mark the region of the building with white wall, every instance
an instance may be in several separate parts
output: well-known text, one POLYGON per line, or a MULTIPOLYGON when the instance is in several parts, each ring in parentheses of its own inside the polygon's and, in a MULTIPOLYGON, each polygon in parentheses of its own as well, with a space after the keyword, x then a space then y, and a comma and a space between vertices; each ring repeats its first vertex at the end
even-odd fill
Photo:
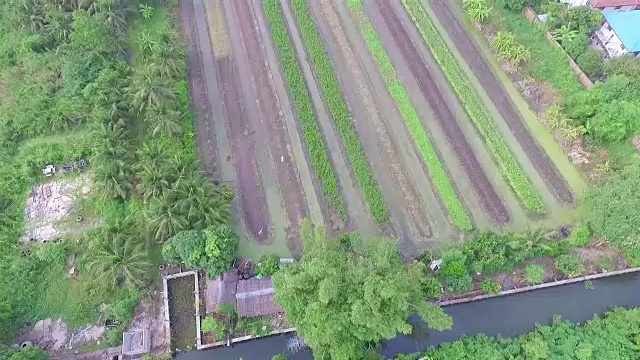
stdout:
POLYGON ((608 57, 615 57, 630 53, 640 54, 640 10, 634 10, 623 12, 612 12, 604 13, 605 22, 601 28, 595 31, 594 40, 605 52, 608 57))
POLYGON ((590 0, 590 4, 592 7, 600 9, 603 13, 618 12, 623 12, 636 10, 640 9, 640 0, 590 0))

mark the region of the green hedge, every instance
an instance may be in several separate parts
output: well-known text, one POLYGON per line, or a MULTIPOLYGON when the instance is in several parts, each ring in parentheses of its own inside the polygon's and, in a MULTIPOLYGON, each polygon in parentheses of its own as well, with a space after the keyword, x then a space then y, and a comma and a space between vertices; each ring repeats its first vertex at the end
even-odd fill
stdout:
POLYGON ((263 4, 266 16, 271 26, 272 38, 277 49, 280 63, 286 79, 303 134, 304 140, 316 174, 321 184, 323 194, 330 199, 331 204, 337 212, 344 216, 345 212, 344 204, 339 192, 335 175, 315 116, 313 107, 300 66, 296 58, 295 51, 288 34, 278 0, 265 0, 263 4))
POLYGON ((469 116, 482 136, 506 180, 526 209, 533 212, 544 212, 545 208, 540 197, 518 163, 501 134, 489 116, 477 93, 473 89, 472 85, 452 53, 449 49, 433 23, 428 16, 418 0, 403 0, 403 4, 425 41, 430 50, 457 94, 469 116))
POLYGON ((395 101, 409 131, 419 148, 430 174, 431 178, 447 209, 452 223, 460 229, 468 231, 473 228, 471 220, 459 199, 445 170, 436 153, 433 145, 429 139, 418 115, 410 100, 405 87, 400 81, 396 71, 390 59, 369 19, 363 10, 361 0, 350 0, 349 5, 352 15, 355 20, 364 39, 380 70, 387 85, 388 90, 395 101))
POLYGON ((389 214, 381 192, 378 186, 357 134, 353 119, 345 102, 343 93, 324 45, 309 11, 307 0, 292 0, 293 9, 307 49, 308 54, 315 71, 316 77, 325 101, 335 122, 353 169, 357 181, 361 189, 370 212, 375 220, 379 223, 383 223, 388 220, 389 214))

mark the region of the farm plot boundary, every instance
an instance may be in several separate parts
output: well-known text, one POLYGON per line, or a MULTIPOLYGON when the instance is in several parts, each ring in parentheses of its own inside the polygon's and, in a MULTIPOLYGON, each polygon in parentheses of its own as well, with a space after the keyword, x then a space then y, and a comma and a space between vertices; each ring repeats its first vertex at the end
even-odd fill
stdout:
POLYGON ((485 109, 457 61, 447 46, 434 25, 418 0, 401 0, 404 7, 418 29, 428 47, 455 91, 458 95, 462 104, 479 131, 508 183, 527 211, 536 214, 540 214, 546 211, 545 207, 540 196, 534 188, 531 182, 526 176, 493 122, 487 114, 485 109))

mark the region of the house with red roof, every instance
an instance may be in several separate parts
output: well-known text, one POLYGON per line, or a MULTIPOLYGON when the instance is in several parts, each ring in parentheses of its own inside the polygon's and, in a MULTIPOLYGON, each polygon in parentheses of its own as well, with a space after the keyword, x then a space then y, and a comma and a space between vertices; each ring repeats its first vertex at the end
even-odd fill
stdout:
POLYGON ((623 12, 636 10, 640 10, 640 0, 590 0, 590 4, 592 7, 600 9, 603 13, 616 12, 623 12))

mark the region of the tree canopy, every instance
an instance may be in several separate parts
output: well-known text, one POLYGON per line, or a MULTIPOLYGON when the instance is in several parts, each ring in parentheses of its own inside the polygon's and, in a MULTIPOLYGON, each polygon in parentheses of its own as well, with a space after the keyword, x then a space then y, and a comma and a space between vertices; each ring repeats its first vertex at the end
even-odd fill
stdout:
POLYGON ((416 262, 406 266, 394 243, 385 239, 355 240, 347 249, 341 241, 328 239, 324 229, 305 221, 300 229, 305 251, 300 262, 283 268, 274 275, 273 280, 276 291, 275 299, 284 308, 288 321, 297 327, 298 332, 313 349, 315 357, 321 359, 361 359, 367 351, 367 345, 395 337, 399 333, 408 334, 413 331, 408 319, 411 314, 418 314, 434 329, 441 330, 451 328, 452 320, 439 307, 427 301, 422 288, 418 282, 425 274, 425 265, 416 262))
POLYGON ((188 230, 179 232, 168 240, 163 246, 162 253, 165 260, 179 262, 189 268, 206 271, 210 277, 214 277, 226 271, 230 268, 232 262, 236 255, 239 239, 236 233, 229 226, 223 225, 221 226, 211 226, 203 230, 188 230))

